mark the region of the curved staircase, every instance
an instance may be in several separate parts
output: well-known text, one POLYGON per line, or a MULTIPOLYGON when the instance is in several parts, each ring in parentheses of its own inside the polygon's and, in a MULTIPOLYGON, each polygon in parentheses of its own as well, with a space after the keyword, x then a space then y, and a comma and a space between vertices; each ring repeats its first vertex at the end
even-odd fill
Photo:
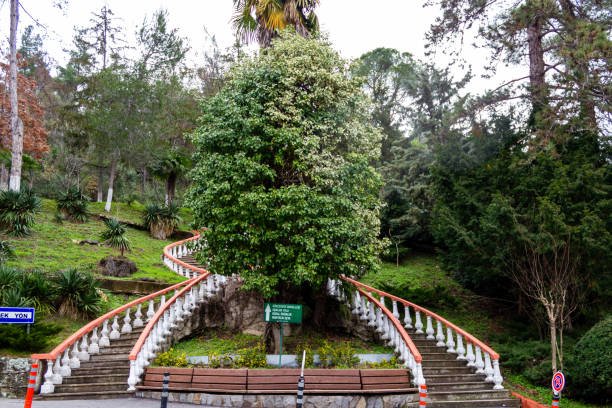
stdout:
MULTIPOLYGON (((228 278, 210 273, 194 259, 192 254, 205 244, 197 232, 194 237, 168 245, 162 256, 165 265, 176 273, 187 278, 184 282, 131 302, 96 319, 80 329, 50 353, 32 355, 33 359, 46 361, 44 380, 36 399, 61 399, 116 398, 132 395, 146 368, 158 353, 168 349, 174 341, 174 331, 182 326, 206 298, 215 295, 228 278)), ((341 275, 339 281, 329 280, 328 292, 345 303, 363 320, 378 333, 381 341, 387 341, 412 374, 412 381, 420 389, 421 401, 407 406, 412 407, 452 408, 457 407, 484 408, 520 407, 520 400, 511 397, 509 391, 503 388, 498 354, 473 336, 429 310, 341 275), (391 300, 392 311, 385 305, 391 300), (401 315, 398 306, 405 306, 401 315), (423 325, 421 314, 427 321, 423 325)))

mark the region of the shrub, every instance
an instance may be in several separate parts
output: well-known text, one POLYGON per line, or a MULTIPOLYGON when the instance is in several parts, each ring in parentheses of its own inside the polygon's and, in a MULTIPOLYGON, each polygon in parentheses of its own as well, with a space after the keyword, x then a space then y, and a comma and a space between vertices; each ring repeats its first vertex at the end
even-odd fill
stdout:
POLYGON ((163 206, 156 204, 148 204, 143 215, 143 226, 148 229, 153 237, 157 239, 165 239, 172 234, 177 227, 181 219, 179 215, 179 207, 172 203, 167 206, 163 206))
POLYGON ((30 326, 30 334, 26 334, 26 328, 21 325, 0 325, 0 348, 13 348, 18 347, 20 351, 39 352, 46 350, 52 337, 61 331, 62 327, 58 325, 37 322, 30 326))
POLYGON ((60 316, 68 316, 72 318, 87 317, 91 315, 99 313, 101 309, 100 298, 101 298, 97 283, 91 274, 79 272, 77 269, 70 269, 65 271, 56 273, 54 281, 54 286, 55 296, 58 301, 59 306, 57 310, 60 316))
POLYGON ((158 366, 167 367, 185 367, 189 364, 186 359, 186 355, 183 351, 182 353, 175 351, 172 347, 169 350, 163 353, 160 353, 154 362, 154 365, 158 366))
POLYGON ((302 363, 302 359, 304 355, 303 351, 307 352, 305 354, 305 359, 304 366, 307 368, 312 368, 314 365, 314 354, 310 346, 306 344, 300 344, 297 348, 297 353, 298 363, 301 368, 302 363))
POLYGON ((102 234, 102 239, 104 239, 106 244, 113 248, 116 248, 120 250, 122 257, 125 250, 130 251, 130 243, 129 239, 125 236, 126 230, 126 226, 122 223, 115 219, 105 219, 104 222, 107 228, 102 234))
POLYGON ((4 304, 4 299, 3 301, 4 296, 9 289, 14 287, 15 283, 19 280, 19 272, 17 269, 4 265, 0 265, 0 304, 4 304))
POLYGON ((11 246, 9 241, 4 240, 0 240, 0 264, 4 264, 7 260, 15 258, 15 253, 13 247, 11 246))
POLYGON ((33 270, 22 273, 21 278, 17 285, 21 290, 25 297, 31 299, 33 305, 36 309, 37 313, 48 314, 54 311, 52 303, 53 293, 53 287, 51 286, 49 277, 44 271, 33 270))
POLYGON ((21 287, 17 286, 6 290, 3 296, 2 301, 3 306, 8 307, 33 307, 34 303, 31 298, 26 297, 21 287))
POLYGON ((265 345, 262 341, 258 345, 251 347, 238 350, 236 358, 234 362, 234 367, 259 368, 263 368, 267 367, 267 361, 266 356, 265 345))
POLYGON ((605 403, 612 402, 612 315, 593 326, 579 341, 575 346, 573 356, 566 363, 568 377, 567 382, 570 393, 575 396, 596 402, 605 403))
POLYGON ((0 193, 0 227, 12 235, 19 236, 24 236, 29 234, 35 222, 35 215, 39 212, 41 205, 40 199, 30 190, 22 190, 18 192, 9 190, 0 193))
POLYGON ((393 356, 389 360, 383 359, 381 361, 377 362, 371 362, 365 363, 365 367, 367 368, 376 369, 386 369, 403 368, 403 366, 400 362, 397 357, 393 356))
POLYGON ((326 368, 336 367, 341 368, 346 368, 355 366, 359 364, 359 359, 355 354, 354 350, 349 342, 344 342, 343 345, 333 345, 324 340, 323 344, 318 348, 317 353, 319 356, 321 367, 326 368))
POLYGON ((89 215, 88 206, 89 198, 83 194, 81 190, 73 186, 68 189, 65 193, 61 193, 56 205, 59 212, 68 220, 81 223, 87 221, 89 215))

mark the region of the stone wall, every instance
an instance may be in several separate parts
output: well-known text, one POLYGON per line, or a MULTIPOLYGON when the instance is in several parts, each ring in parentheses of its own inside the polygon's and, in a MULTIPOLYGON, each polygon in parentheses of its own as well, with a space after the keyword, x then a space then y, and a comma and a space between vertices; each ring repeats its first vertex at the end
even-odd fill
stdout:
MULTIPOLYGON (((267 394, 228 395, 205 393, 188 393, 170 392, 168 401, 188 403, 214 408, 221 407, 244 408, 283 408, 296 406, 296 394, 271 395, 267 394)), ((417 403, 419 398, 417 393, 411 394, 395 394, 385 395, 379 394, 357 395, 304 395, 304 408, 395 408, 417 403)), ((161 392, 151 391, 136 391, 136 398, 161 399, 161 392)))
POLYGON ((36 361, 28 358, 18 358, 0 357, 0 397, 6 398, 25 397, 31 364, 36 361))

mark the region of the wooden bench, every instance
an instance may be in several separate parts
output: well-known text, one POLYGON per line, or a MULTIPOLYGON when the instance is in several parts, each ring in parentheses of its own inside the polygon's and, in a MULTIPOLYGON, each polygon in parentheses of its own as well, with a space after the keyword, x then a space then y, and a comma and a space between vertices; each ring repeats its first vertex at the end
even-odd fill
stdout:
MULTIPOLYGON (((216 369, 147 367, 143 384, 136 388, 146 390, 161 390, 163 383, 163 372, 170 372, 169 390, 174 391, 227 393, 232 394, 279 394, 296 392, 300 371, 296 369, 216 369)), ((305 393, 309 394, 363 393, 394 392, 416 392, 415 388, 411 386, 409 372, 405 369, 308 369, 304 371, 305 381, 305 393)))
POLYGON ((367 390, 391 390, 411 388, 410 378, 407 370, 387 369, 360 369, 361 375, 362 389, 367 390))
POLYGON ((246 391, 247 387, 247 369, 205 369, 195 368, 193 374, 193 379, 191 385, 191 389, 195 391, 214 391, 235 390, 246 391))
POLYGON ((143 384, 144 388, 162 389, 164 373, 167 372, 170 374, 169 382, 168 386, 170 390, 187 390, 191 387, 193 372, 194 368, 178 368, 156 367, 148 367, 146 370, 145 376, 143 384))
MULTIPOLYGON (((319 369, 308 369, 304 371, 305 383, 304 393, 311 393, 319 391, 326 391, 333 390, 337 391, 344 390, 348 391, 361 390, 360 374, 358 369, 337 370, 319 369)), ((296 369, 276 369, 274 370, 249 370, 247 378, 247 388, 249 391, 253 390, 264 391, 297 390, 297 386, 300 370, 296 369)))

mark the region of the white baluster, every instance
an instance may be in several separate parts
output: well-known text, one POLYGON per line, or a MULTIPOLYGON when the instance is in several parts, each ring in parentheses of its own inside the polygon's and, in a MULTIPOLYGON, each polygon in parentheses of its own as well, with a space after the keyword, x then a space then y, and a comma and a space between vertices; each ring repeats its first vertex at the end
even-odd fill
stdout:
POLYGON ((71 369, 80 368, 80 361, 78 357, 79 350, 78 349, 78 341, 77 339, 73 345, 73 346, 71 354, 72 358, 70 360, 70 367, 71 369))
POLYGON ((456 353, 455 346, 452 329, 449 327, 447 327, 447 339, 446 344, 448 353, 456 353))
POLYGON ((142 313, 141 309, 142 305, 140 302, 137 306, 137 310, 135 314, 135 318, 133 322, 133 326, 134 328, 138 328, 144 326, 144 323, 142 319, 142 313))
POLYGON ((110 345, 108 328, 108 320, 104 320, 103 327, 101 333, 101 337, 98 343, 99 347, 107 347, 110 345))
POLYGON ((205 286, 202 281, 200 281, 199 286, 199 292, 198 299, 198 303, 203 303, 206 295, 205 290, 205 286))
POLYGON ((115 315, 114 320, 111 326, 111 330, 109 338, 112 340, 115 340, 120 338, 120 334, 119 329, 120 327, 118 323, 118 317, 119 316, 115 315))
POLYGON ((359 315, 360 313, 361 298, 359 293, 360 292, 356 291, 354 293, 354 303, 353 301, 354 306, 352 312, 352 314, 359 315))
POLYGON ((479 346, 475 345, 476 355, 475 367, 477 368, 476 373, 480 374, 484 374, 484 363, 482 358, 481 349, 479 346))
POLYGON ((64 354, 62 359, 61 374, 64 378, 71 375, 70 360, 69 351, 69 347, 68 347, 64 350, 64 354))
POLYGON ((458 355, 456 360, 466 360, 465 353, 465 349, 463 345, 463 340, 462 335, 457 332, 457 344, 456 351, 458 355))
POLYGON ((166 302, 166 298, 165 294, 162 294, 160 301, 160 308, 164 306, 166 302))
POLYGON ((131 322, 130 313, 130 308, 128 308, 127 307, 126 312, 124 319, 124 323, 121 329, 121 332, 122 334, 131 333, 132 329, 132 327, 130 323, 131 322))
POLYGON ((99 340, 97 332, 98 328, 99 327, 94 327, 94 328, 90 337, 90 342, 88 350, 89 355, 90 354, 98 354, 99 352, 99 346, 98 344, 99 340))
POLYGON ((47 370, 44 376, 45 380, 45 381, 41 387, 41 389, 40 393, 43 394, 54 393, 53 374, 52 368, 53 364, 53 360, 47 360, 47 370))
POLYGON ((491 359, 489 353, 485 352, 484 351, 485 363, 485 376, 486 374, 485 382, 494 382, 494 378, 493 376, 494 372, 493 368, 491 364, 491 359))
POLYGON ((376 327, 375 331, 379 333, 382 333, 382 313, 380 308, 378 306, 376 309, 376 327))
POLYGON ((427 315, 426 318, 427 325, 426 332, 427 336, 426 338, 431 340, 435 338, 434 335, 434 329, 432 323, 432 317, 429 315, 427 315))
POLYGON ((128 391, 133 391, 136 389, 135 387, 138 381, 138 379, 136 375, 136 361, 134 360, 130 360, 130 371, 128 379, 128 391))
POLYGON ((436 346, 441 347, 445 346, 445 338, 442 323, 439 321, 437 321, 437 332, 436 337, 437 341, 436 346))
POLYGON ((361 313, 360 318, 361 320, 365 320, 368 319, 368 308, 366 304, 366 300, 365 296, 362 296, 361 299, 361 313))
POLYGON ((395 300, 393 300, 392 304, 393 308, 393 312, 392 312, 394 317, 398 319, 400 318, 400 315, 398 311, 397 301, 395 300))
MULTIPOLYGON (((84 336, 83 334, 80 350, 78 353, 78 357, 80 361, 88 361, 90 358, 88 351, 87 334, 85 334, 84 336)), ((76 344, 78 341, 74 343, 76 344)))
POLYGON ((53 372, 52 381, 54 385, 57 385, 62 384, 61 366, 60 364, 61 356, 59 356, 55 359, 55 363, 53 368, 53 372))
POLYGON ((373 302, 369 302, 369 309, 368 318, 369 316, 368 326, 373 327, 376 325, 376 314, 374 310, 374 306, 373 302))
POLYGON ((499 364, 499 360, 497 360, 499 359, 493 360, 494 381, 494 389, 501 389, 505 388, 502 385, 503 379, 501 375, 499 364))
POLYGON ((475 356, 473 351, 473 347, 471 342, 467 341, 467 346, 466 344, 467 352, 466 356, 467 362, 468 360, 467 366, 471 367, 475 367, 475 356))
POLYGON ((381 315, 381 333, 382 333, 380 338, 383 340, 387 340, 390 338, 389 334, 389 330, 388 319, 386 315, 382 315, 382 312, 381 315))
POLYGON ((416 332, 414 333, 421 334, 423 333, 422 327, 423 329, 423 325, 421 320, 420 311, 416 310, 415 315, 415 324, 416 332))
POLYGON ((147 313, 146 315, 147 317, 146 321, 148 322, 152 319, 155 314, 154 307, 154 299, 150 299, 149 302, 147 313))
POLYGON ((405 328, 411 329, 412 327, 412 321, 410 313, 410 309, 408 305, 406 305, 404 306, 405 318, 404 317, 405 328))
POLYGON ((422 365, 421 363, 417 363, 417 385, 422 385, 426 384, 425 379, 423 374, 422 365))

